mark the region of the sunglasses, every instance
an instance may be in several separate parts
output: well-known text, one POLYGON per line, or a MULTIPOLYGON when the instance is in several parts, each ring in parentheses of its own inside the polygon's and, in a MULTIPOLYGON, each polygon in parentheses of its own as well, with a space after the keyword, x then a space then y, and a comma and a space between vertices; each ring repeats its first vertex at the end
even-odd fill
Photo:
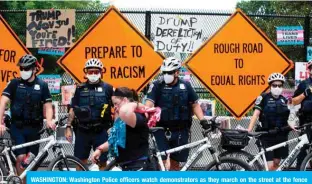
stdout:
POLYGON ((88 69, 87 74, 92 75, 93 74, 97 75, 101 73, 100 72, 99 70, 89 70, 88 69))
POLYGON ((20 67, 20 69, 19 67, 20 71, 29 71, 33 68, 31 67, 20 67))
POLYGON ((175 73, 175 71, 165 71, 161 72, 164 74, 168 74, 171 75, 175 73))
POLYGON ((274 84, 270 85, 274 88, 278 88, 276 87, 281 88, 284 86, 281 84, 274 84))

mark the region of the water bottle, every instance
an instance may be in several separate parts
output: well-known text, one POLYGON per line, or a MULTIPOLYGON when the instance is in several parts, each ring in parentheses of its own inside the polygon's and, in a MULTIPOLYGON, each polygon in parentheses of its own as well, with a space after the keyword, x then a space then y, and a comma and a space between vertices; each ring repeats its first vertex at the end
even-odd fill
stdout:
POLYGON ((288 108, 290 111, 289 118, 288 116, 288 121, 287 121, 289 126, 294 127, 298 125, 297 122, 298 122, 298 118, 296 114, 296 108, 292 103, 292 99, 289 99, 288 108))
POLYGON ((36 156, 31 152, 30 151, 21 163, 21 169, 26 169, 28 166, 33 160, 36 156))

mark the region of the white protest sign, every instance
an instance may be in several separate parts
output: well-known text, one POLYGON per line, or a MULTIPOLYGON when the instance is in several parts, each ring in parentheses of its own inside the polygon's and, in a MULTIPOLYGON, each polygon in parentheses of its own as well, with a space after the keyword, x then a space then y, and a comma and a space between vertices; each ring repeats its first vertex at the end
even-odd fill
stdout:
POLYGON ((165 52, 190 53, 197 49, 202 43, 204 38, 202 25, 203 27, 204 22, 196 17, 184 15, 185 16, 171 15, 156 15, 156 25, 152 31, 154 47, 154 51, 165 52))
POLYGON ((296 86, 298 86, 300 82, 306 79, 310 76, 309 71, 306 66, 307 62, 296 62, 295 65, 295 80, 296 86))

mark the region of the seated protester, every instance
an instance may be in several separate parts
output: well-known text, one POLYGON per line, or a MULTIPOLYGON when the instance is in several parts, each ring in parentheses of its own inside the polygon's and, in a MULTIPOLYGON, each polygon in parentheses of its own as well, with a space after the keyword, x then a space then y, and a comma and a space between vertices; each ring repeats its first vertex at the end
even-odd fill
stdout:
POLYGON ((117 163, 121 166, 123 171, 134 171, 141 170, 139 171, 149 170, 149 161, 148 157, 149 143, 149 133, 148 120, 145 115, 145 113, 139 112, 135 112, 141 109, 145 109, 145 105, 135 102, 138 98, 136 92, 125 87, 121 87, 116 89, 112 97, 112 101, 115 109, 115 120, 114 125, 111 129, 108 141, 98 147, 91 157, 92 161, 96 163, 101 155, 103 153, 108 151, 110 156, 115 158, 117 163))

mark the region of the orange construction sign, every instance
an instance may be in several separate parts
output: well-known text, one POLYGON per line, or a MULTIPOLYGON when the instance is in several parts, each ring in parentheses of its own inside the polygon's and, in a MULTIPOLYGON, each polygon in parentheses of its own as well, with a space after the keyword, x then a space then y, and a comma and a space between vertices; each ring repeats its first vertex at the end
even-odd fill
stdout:
POLYGON ((228 110, 237 118, 244 116, 253 105, 257 97, 268 89, 268 85, 267 80, 269 75, 274 72, 279 72, 285 74, 293 67, 293 64, 278 48, 243 12, 238 9, 220 29, 208 40, 186 61, 186 65, 189 69, 208 89, 215 97, 219 99, 228 110))
POLYGON ((99 18, 73 46, 66 52, 64 56, 59 59, 57 63, 79 83, 85 81, 85 76, 83 69, 86 61, 91 58, 98 58, 103 62, 104 68, 102 80, 116 87, 125 86, 140 91, 155 75, 158 72, 164 58, 161 54, 154 52, 153 46, 151 42, 131 24, 129 20, 120 13, 116 8, 112 6, 99 18))
MULTIPOLYGON (((15 78, 20 77, 19 67, 17 65, 18 62, 21 57, 26 54, 31 54, 24 45, 8 24, 0 14, 0 33, 1 37, 0 42, 0 67, 1 65, 0 74, 1 72, 0 79, 0 90, 1 94, 2 92, 6 86, 9 81, 15 78)), ((41 66, 41 70, 39 73, 43 71, 43 69, 41 66)))

